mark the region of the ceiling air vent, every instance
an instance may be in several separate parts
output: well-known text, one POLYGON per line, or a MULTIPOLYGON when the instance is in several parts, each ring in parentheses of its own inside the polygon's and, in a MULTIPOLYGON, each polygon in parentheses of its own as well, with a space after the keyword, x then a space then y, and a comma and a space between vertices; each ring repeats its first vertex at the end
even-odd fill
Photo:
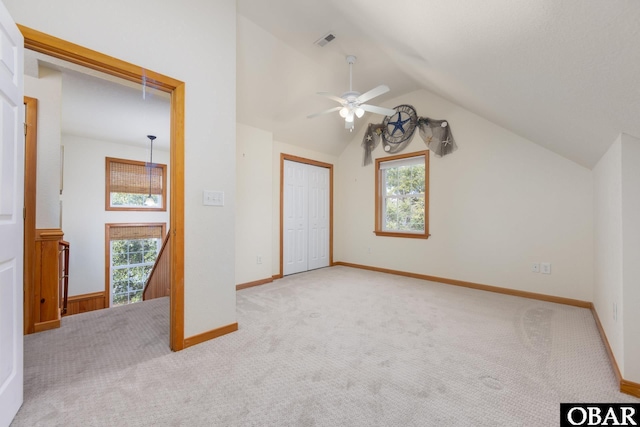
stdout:
POLYGON ((330 42, 336 38, 335 35, 330 32, 331 33, 328 33, 324 36, 315 42, 315 44, 321 47, 323 47, 330 42))

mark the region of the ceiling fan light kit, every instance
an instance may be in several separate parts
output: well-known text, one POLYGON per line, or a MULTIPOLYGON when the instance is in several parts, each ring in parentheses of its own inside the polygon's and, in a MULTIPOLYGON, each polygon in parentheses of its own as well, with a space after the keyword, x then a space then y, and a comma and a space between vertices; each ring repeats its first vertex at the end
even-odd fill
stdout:
POLYGON ((367 101, 383 94, 389 91, 389 87, 385 85, 380 85, 362 94, 352 89, 352 67, 356 60, 356 56, 352 55, 347 55, 346 60, 349 65, 349 91, 343 93, 340 97, 326 92, 318 92, 318 95, 327 97, 341 104, 341 107, 336 107, 317 113, 308 116, 308 119, 338 111, 340 116, 345 119, 345 128, 353 131, 355 117, 360 118, 363 116, 365 111, 388 116, 395 114, 395 110, 363 103, 367 101))

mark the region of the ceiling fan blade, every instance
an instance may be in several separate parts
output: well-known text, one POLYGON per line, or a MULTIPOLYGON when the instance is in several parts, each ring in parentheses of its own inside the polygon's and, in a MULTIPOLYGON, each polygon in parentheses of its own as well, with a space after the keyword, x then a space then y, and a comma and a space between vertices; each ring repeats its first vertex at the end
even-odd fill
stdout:
POLYGON ((390 90, 388 86, 384 85, 380 85, 360 95, 356 100, 359 103, 365 102, 373 98, 383 94, 389 91, 390 90))
POLYGON ((383 107, 381 107, 365 104, 361 104, 360 106, 363 110, 371 112, 376 114, 380 114, 386 116, 392 116, 397 112, 393 109, 383 107))
POLYGON ((312 118, 323 115, 328 114, 333 112, 338 111, 343 107, 339 106, 324 111, 312 114, 307 116, 307 118, 312 118))
POLYGON ((340 103, 340 104, 344 104, 346 101, 346 100, 342 98, 327 92, 317 92, 317 94, 328 98, 340 103))

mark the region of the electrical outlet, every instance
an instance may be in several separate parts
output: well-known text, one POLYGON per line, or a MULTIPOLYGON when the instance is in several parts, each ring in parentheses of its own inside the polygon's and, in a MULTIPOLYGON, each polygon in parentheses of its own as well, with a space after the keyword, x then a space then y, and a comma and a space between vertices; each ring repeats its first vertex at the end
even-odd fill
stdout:
POLYGON ((532 269, 531 271, 535 273, 539 273, 540 271, 540 264, 538 263, 532 263, 532 269))
POLYGON ((262 258, 259 254, 256 259, 257 264, 262 264, 262 258))
POLYGON ((551 274, 551 263, 547 262, 542 262, 541 265, 541 273, 544 274, 551 274))
POLYGON ((371 249, 369 246, 367 249, 367 253, 370 254, 371 254, 371 249))

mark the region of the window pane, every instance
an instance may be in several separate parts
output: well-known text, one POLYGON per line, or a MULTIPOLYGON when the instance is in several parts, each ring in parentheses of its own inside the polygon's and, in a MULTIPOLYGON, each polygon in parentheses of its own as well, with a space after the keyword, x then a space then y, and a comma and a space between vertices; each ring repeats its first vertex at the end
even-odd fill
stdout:
POLYGON ((124 281, 128 280, 128 270, 125 268, 121 269, 113 269, 113 271, 112 276, 114 281, 124 281))
POLYGON ((149 194, 118 193, 117 193, 110 193, 111 197, 111 207, 125 207, 148 208, 157 208, 162 206, 162 195, 151 195, 151 199, 152 199, 154 203, 150 205, 146 204, 149 194))
POLYGON ((131 252, 129 256, 129 264, 139 264, 143 262, 143 253, 141 252, 131 252))
POLYGON ((382 222, 379 226, 385 231, 412 232, 416 233, 425 231, 425 185, 426 179, 424 157, 421 157, 420 163, 411 164, 412 158, 406 158, 399 160, 391 160, 387 162, 379 162, 378 167, 383 171, 380 175, 382 192, 381 198, 382 222))
POLYGON ((409 230, 409 225, 411 221, 411 204, 409 198, 402 198, 398 204, 398 215, 397 213, 398 220, 398 224, 397 229, 401 231, 405 231, 409 230))
POLYGON ((408 166, 399 167, 398 174, 397 194, 402 195, 409 194, 411 187, 411 182, 412 168, 408 166))
POLYGON ((396 194, 396 190, 398 183, 398 172, 396 168, 392 169, 385 170, 386 182, 386 194, 391 195, 396 194))
POLYGON ((414 166, 412 170, 413 170, 412 181, 412 194, 423 194, 425 191, 425 168, 423 164, 419 166, 414 166))
POLYGON ((132 303, 138 302, 142 301, 142 297, 143 291, 141 290, 139 291, 130 293, 129 296, 129 302, 132 303))
POLYGON ((144 246, 144 262, 154 262, 157 255, 158 249, 158 239, 146 239, 144 246))
POLYGON ((142 243, 144 243, 143 247, 145 252, 153 251, 155 252, 157 247, 157 243, 156 239, 147 239, 142 243))
POLYGON ((128 294, 114 294, 113 299, 113 305, 116 306, 126 304, 128 303, 128 294))
POLYGON ((127 260, 128 258, 126 253, 115 253, 117 254, 113 254, 113 266, 120 266, 125 265, 127 264, 127 260))
POLYGON ((138 301, 142 301, 142 295, 145 283, 154 265, 160 243, 160 239, 156 238, 145 239, 115 240, 111 242, 111 248, 112 252, 111 257, 112 262, 111 271, 112 283, 113 305, 120 305, 138 301))
POLYGON ((128 280, 126 281, 114 281, 113 284, 113 289, 114 293, 122 293, 128 291, 128 280))
POLYGON ((424 231, 424 213, 425 211, 424 198, 412 198, 411 217, 411 230, 416 231, 424 231))
POLYGON ((393 230, 397 228, 397 199, 393 198, 386 198, 385 215, 385 223, 384 228, 386 229, 393 230))

